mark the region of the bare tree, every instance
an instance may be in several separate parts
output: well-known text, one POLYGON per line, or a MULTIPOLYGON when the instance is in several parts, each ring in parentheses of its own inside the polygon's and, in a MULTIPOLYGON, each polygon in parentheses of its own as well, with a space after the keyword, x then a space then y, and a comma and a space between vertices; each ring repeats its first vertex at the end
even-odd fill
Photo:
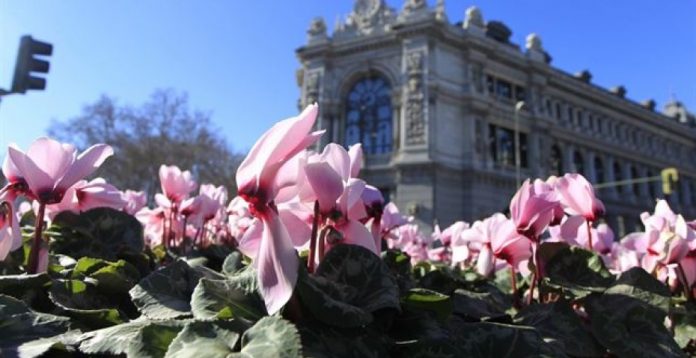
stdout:
POLYGON ((199 182, 223 185, 233 194, 236 189, 234 183, 234 174, 243 156, 232 151, 225 140, 211 123, 209 113, 189 109, 187 95, 170 90, 158 90, 153 93, 148 101, 139 107, 121 106, 112 98, 104 95, 94 103, 84 107, 81 115, 63 122, 53 122, 48 131, 50 135, 63 141, 73 143, 83 148, 96 143, 108 143, 114 148, 115 155, 106 162, 97 173, 121 189, 145 190, 151 196, 159 190, 158 168, 161 164, 176 165, 183 170, 190 170, 199 182))

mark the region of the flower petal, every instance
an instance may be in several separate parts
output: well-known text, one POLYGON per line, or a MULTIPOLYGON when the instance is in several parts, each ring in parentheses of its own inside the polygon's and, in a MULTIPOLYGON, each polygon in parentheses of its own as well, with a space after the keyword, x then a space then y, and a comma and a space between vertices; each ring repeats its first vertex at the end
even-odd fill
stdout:
POLYGON ((348 222, 336 228, 342 233, 344 239, 343 242, 349 244, 358 245, 366 248, 376 254, 379 255, 380 250, 375 246, 375 242, 373 237, 369 230, 362 224, 358 221, 354 220, 349 220, 348 222))
POLYGON ((259 285, 268 313, 272 315, 279 311, 288 301, 292 295, 294 287, 297 281, 299 260, 288 233, 280 218, 273 210, 269 210, 263 221, 263 233, 255 263, 258 271, 259 285))
POLYGON ((337 199, 344 191, 343 182, 339 174, 326 162, 318 162, 305 165, 305 173, 309 184, 312 188, 316 198, 319 202, 319 205, 322 212, 327 212, 335 207, 337 199))
POLYGON ((8 153, 15 165, 27 182, 30 190, 36 195, 40 192, 53 190, 55 183, 55 181, 22 152, 11 144, 8 148, 8 153))
POLYGON ((56 188, 64 190, 71 186, 78 181, 93 173, 109 156, 113 155, 113 150, 110 145, 102 144, 98 144, 89 148, 79 155, 75 161, 56 185, 56 188))

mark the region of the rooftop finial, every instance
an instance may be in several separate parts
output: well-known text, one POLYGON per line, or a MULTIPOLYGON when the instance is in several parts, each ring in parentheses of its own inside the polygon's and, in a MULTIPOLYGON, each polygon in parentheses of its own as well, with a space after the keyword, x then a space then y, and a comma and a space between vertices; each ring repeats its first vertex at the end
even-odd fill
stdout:
POLYGON ((527 50, 542 51, 543 51, 542 41, 540 37, 540 36, 535 33, 530 33, 526 38, 526 46, 527 50))
POLYGON ((466 11, 465 16, 465 20, 463 26, 465 28, 469 28, 473 27, 482 28, 485 26, 482 14, 479 8, 475 6, 470 6, 466 11))
POLYGON ((327 39, 327 29, 325 21, 322 17, 315 17, 312 21, 308 30, 307 29, 308 39, 309 43, 315 42, 322 41, 327 39))
POLYGON ((445 9, 445 0, 437 0, 436 6, 435 9, 435 15, 437 20, 440 21, 447 21, 447 19, 445 9))

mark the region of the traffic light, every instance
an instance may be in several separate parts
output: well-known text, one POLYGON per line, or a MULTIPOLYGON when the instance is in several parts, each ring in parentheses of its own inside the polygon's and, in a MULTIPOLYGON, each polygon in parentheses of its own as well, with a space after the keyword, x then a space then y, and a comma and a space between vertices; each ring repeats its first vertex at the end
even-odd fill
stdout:
POLYGON ((672 194, 673 190, 672 185, 678 181, 679 177, 677 168, 670 167, 662 170, 661 172, 663 193, 666 195, 672 194))
POLYGON ((35 56, 51 56, 53 48, 51 44, 35 40, 30 35, 26 35, 21 38, 12 86, 11 92, 16 93, 24 93, 28 90, 44 90, 46 86, 46 78, 34 76, 38 73, 48 73, 49 69, 49 61, 39 58, 35 56))

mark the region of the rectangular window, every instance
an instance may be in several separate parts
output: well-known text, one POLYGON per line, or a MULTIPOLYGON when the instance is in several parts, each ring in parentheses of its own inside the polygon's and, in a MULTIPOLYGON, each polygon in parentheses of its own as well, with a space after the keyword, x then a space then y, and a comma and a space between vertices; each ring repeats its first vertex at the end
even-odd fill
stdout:
POLYGON ((557 102, 555 106, 556 110, 555 114, 557 119, 560 120, 562 119, 562 112, 560 103, 557 102))
POLYGON ((498 79, 496 83, 496 92, 499 98, 510 100, 512 99, 512 85, 508 82, 498 79))
POLYGON ((568 118, 567 119, 570 123, 574 123, 574 111, 572 107, 570 106, 568 106, 567 109, 568 118))
POLYGON ((488 93, 490 96, 494 96, 495 94, 495 80, 493 76, 489 75, 486 76, 486 81, 488 93))
MULTIPOLYGON (((489 148, 491 156, 494 162, 503 166, 511 167, 515 167, 516 163, 515 134, 514 130, 498 127, 491 124, 489 127, 489 148)), ((520 132, 519 134, 520 146, 520 165, 523 169, 528 167, 527 152, 527 134, 520 132)))
POLYGON ((493 124, 489 124, 488 143, 489 158, 493 160, 494 162, 498 162, 497 144, 496 137, 496 128, 493 124))
POLYGON ((525 101, 526 99, 526 92, 524 87, 520 86, 515 86, 515 97, 516 101, 525 101))

